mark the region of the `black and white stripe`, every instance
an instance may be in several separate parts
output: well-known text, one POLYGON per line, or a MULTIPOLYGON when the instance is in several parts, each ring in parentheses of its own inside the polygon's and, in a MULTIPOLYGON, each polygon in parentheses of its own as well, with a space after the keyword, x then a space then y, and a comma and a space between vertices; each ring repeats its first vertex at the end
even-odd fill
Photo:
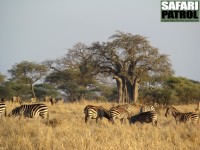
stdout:
POLYGON ((110 119, 113 124, 115 119, 120 119, 121 124, 125 121, 123 120, 128 118, 130 113, 125 108, 117 106, 118 107, 112 107, 109 112, 110 114, 110 119))
POLYGON ((6 108, 6 105, 4 103, 0 102, 0 116, 2 116, 3 112, 5 117, 7 116, 6 108))
POLYGON ((129 123, 132 124, 137 123, 135 122, 139 122, 143 124, 144 123, 152 123, 152 125, 156 125, 157 126, 158 115, 156 111, 146 111, 148 112, 143 112, 133 116, 129 118, 127 119, 129 119, 129 123))
POLYGON ((43 118, 49 119, 47 118, 49 118, 49 114, 48 107, 44 104, 32 104, 28 105, 22 105, 13 109, 9 114, 8 116, 22 116, 31 118, 35 118, 39 116, 43 118))
POLYGON ((104 117, 108 119, 109 122, 110 120, 109 111, 102 107, 103 106, 98 106, 88 105, 84 108, 85 118, 85 123, 86 123, 91 119, 96 119, 96 122, 97 124, 99 117, 102 121, 103 116, 104 117))
POLYGON ((191 123, 189 122, 194 122, 198 123, 199 119, 199 114, 191 112, 183 113, 179 111, 174 107, 168 107, 166 110, 165 115, 166 117, 171 114, 175 119, 175 120, 177 124, 181 122, 186 123, 186 122, 191 123))
POLYGON ((150 111, 155 111, 155 109, 153 105, 149 105, 145 106, 141 106, 140 109, 140 113, 150 111))

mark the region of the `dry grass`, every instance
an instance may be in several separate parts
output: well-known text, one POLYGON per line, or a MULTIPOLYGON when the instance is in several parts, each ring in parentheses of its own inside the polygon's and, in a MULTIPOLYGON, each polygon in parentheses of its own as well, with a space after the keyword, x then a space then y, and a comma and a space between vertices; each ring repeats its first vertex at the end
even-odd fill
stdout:
MULTIPOLYGON (((160 110, 158 127, 154 127, 150 124, 146 124, 142 125, 138 123, 130 126, 127 120, 125 125, 121 125, 118 119, 113 126, 105 119, 96 124, 95 120, 90 120, 89 124, 84 124, 84 115, 83 110, 86 105, 91 103, 87 102, 83 102, 81 103, 65 104, 56 106, 52 106, 48 104, 50 112, 50 118, 49 122, 45 122, 39 119, 31 119, 7 118, 1 117, 0 138, 0 149, 19 150, 41 150, 39 149, 48 150, 69 150, 73 149, 84 150, 91 150, 95 149, 108 150, 113 150, 117 149, 122 150, 128 149, 133 150, 164 150, 162 149, 169 150, 173 149, 180 150, 187 150, 189 149, 196 150, 200 149, 200 139, 199 130, 200 124, 184 124, 176 125, 174 120, 172 117, 166 118, 164 116, 164 110, 160 110)), ((193 111, 195 107, 193 104, 188 106, 182 106, 176 107, 182 111, 193 111)), ((101 105, 108 109, 113 105, 110 103, 93 103, 96 105, 101 105)), ((16 106, 7 102, 8 112, 9 112, 16 106)), ((135 106, 132 106, 133 114, 139 111, 139 107, 135 106)))

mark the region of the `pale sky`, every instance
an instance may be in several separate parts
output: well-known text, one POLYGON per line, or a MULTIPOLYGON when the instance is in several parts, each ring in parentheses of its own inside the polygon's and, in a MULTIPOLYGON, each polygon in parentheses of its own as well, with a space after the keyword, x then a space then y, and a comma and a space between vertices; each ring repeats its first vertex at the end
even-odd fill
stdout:
POLYGON ((143 0, 141 1, 125 0, 56 0, 0 0, 0 72, 5 75, 8 75, 7 70, 11 69, 14 64, 25 60, 30 61, 41 62, 48 59, 55 59, 61 57, 67 53, 67 49, 71 47, 78 42, 89 44, 95 41, 105 41, 118 30, 124 32, 128 32, 134 34, 139 34, 149 38, 149 40, 153 46, 159 48, 161 53, 168 54, 174 68, 176 76, 180 76, 195 80, 200 81, 200 22, 194 23, 164 23, 160 22, 160 0, 143 0))

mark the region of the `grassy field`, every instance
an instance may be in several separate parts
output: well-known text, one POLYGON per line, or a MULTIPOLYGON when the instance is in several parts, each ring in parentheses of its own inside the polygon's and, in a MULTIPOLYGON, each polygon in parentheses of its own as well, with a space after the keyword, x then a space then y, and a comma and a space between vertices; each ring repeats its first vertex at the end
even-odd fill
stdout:
MULTIPOLYGON (((160 110, 159 113, 158 127, 155 127, 150 124, 146 124, 142 125, 138 123, 130 126, 127 120, 125 124, 121 125, 119 120, 116 120, 114 125, 108 123, 107 119, 104 119, 97 124, 93 119, 87 124, 84 123, 84 116, 83 109, 88 104, 101 105, 108 109, 114 105, 111 103, 93 103, 85 101, 80 103, 68 103, 56 106, 52 106, 48 103, 50 114, 49 123, 47 124, 39 118, 34 119, 26 118, 18 119, 20 118, 9 118, 1 117, 0 138, 0 150, 4 149, 15 150, 75 150, 92 150, 96 149, 101 150, 152 150, 173 150, 171 149, 180 150, 200 150, 200 135, 199 130, 200 124, 182 124, 176 125, 173 117, 166 118, 164 115, 165 110, 160 110)), ((185 105, 176 107, 181 111, 194 111, 195 105, 185 105)), ((6 103, 8 112, 9 113, 17 104, 6 103)), ((132 112, 136 114, 139 110, 139 106, 132 106, 132 112)))

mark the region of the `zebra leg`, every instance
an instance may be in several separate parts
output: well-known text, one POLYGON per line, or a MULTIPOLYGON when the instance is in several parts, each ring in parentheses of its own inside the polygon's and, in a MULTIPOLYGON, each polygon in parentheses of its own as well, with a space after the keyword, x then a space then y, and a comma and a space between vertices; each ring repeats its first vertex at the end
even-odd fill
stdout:
POLYGON ((157 128, 157 121, 156 119, 153 123, 157 128))
POLYGON ((114 123, 114 119, 112 118, 110 118, 110 121, 113 125, 114 123))
POLYGON ((98 116, 96 119, 96 123, 98 123, 98 116))
POLYGON ((124 118, 121 118, 120 121, 122 125, 124 121, 124 118))

